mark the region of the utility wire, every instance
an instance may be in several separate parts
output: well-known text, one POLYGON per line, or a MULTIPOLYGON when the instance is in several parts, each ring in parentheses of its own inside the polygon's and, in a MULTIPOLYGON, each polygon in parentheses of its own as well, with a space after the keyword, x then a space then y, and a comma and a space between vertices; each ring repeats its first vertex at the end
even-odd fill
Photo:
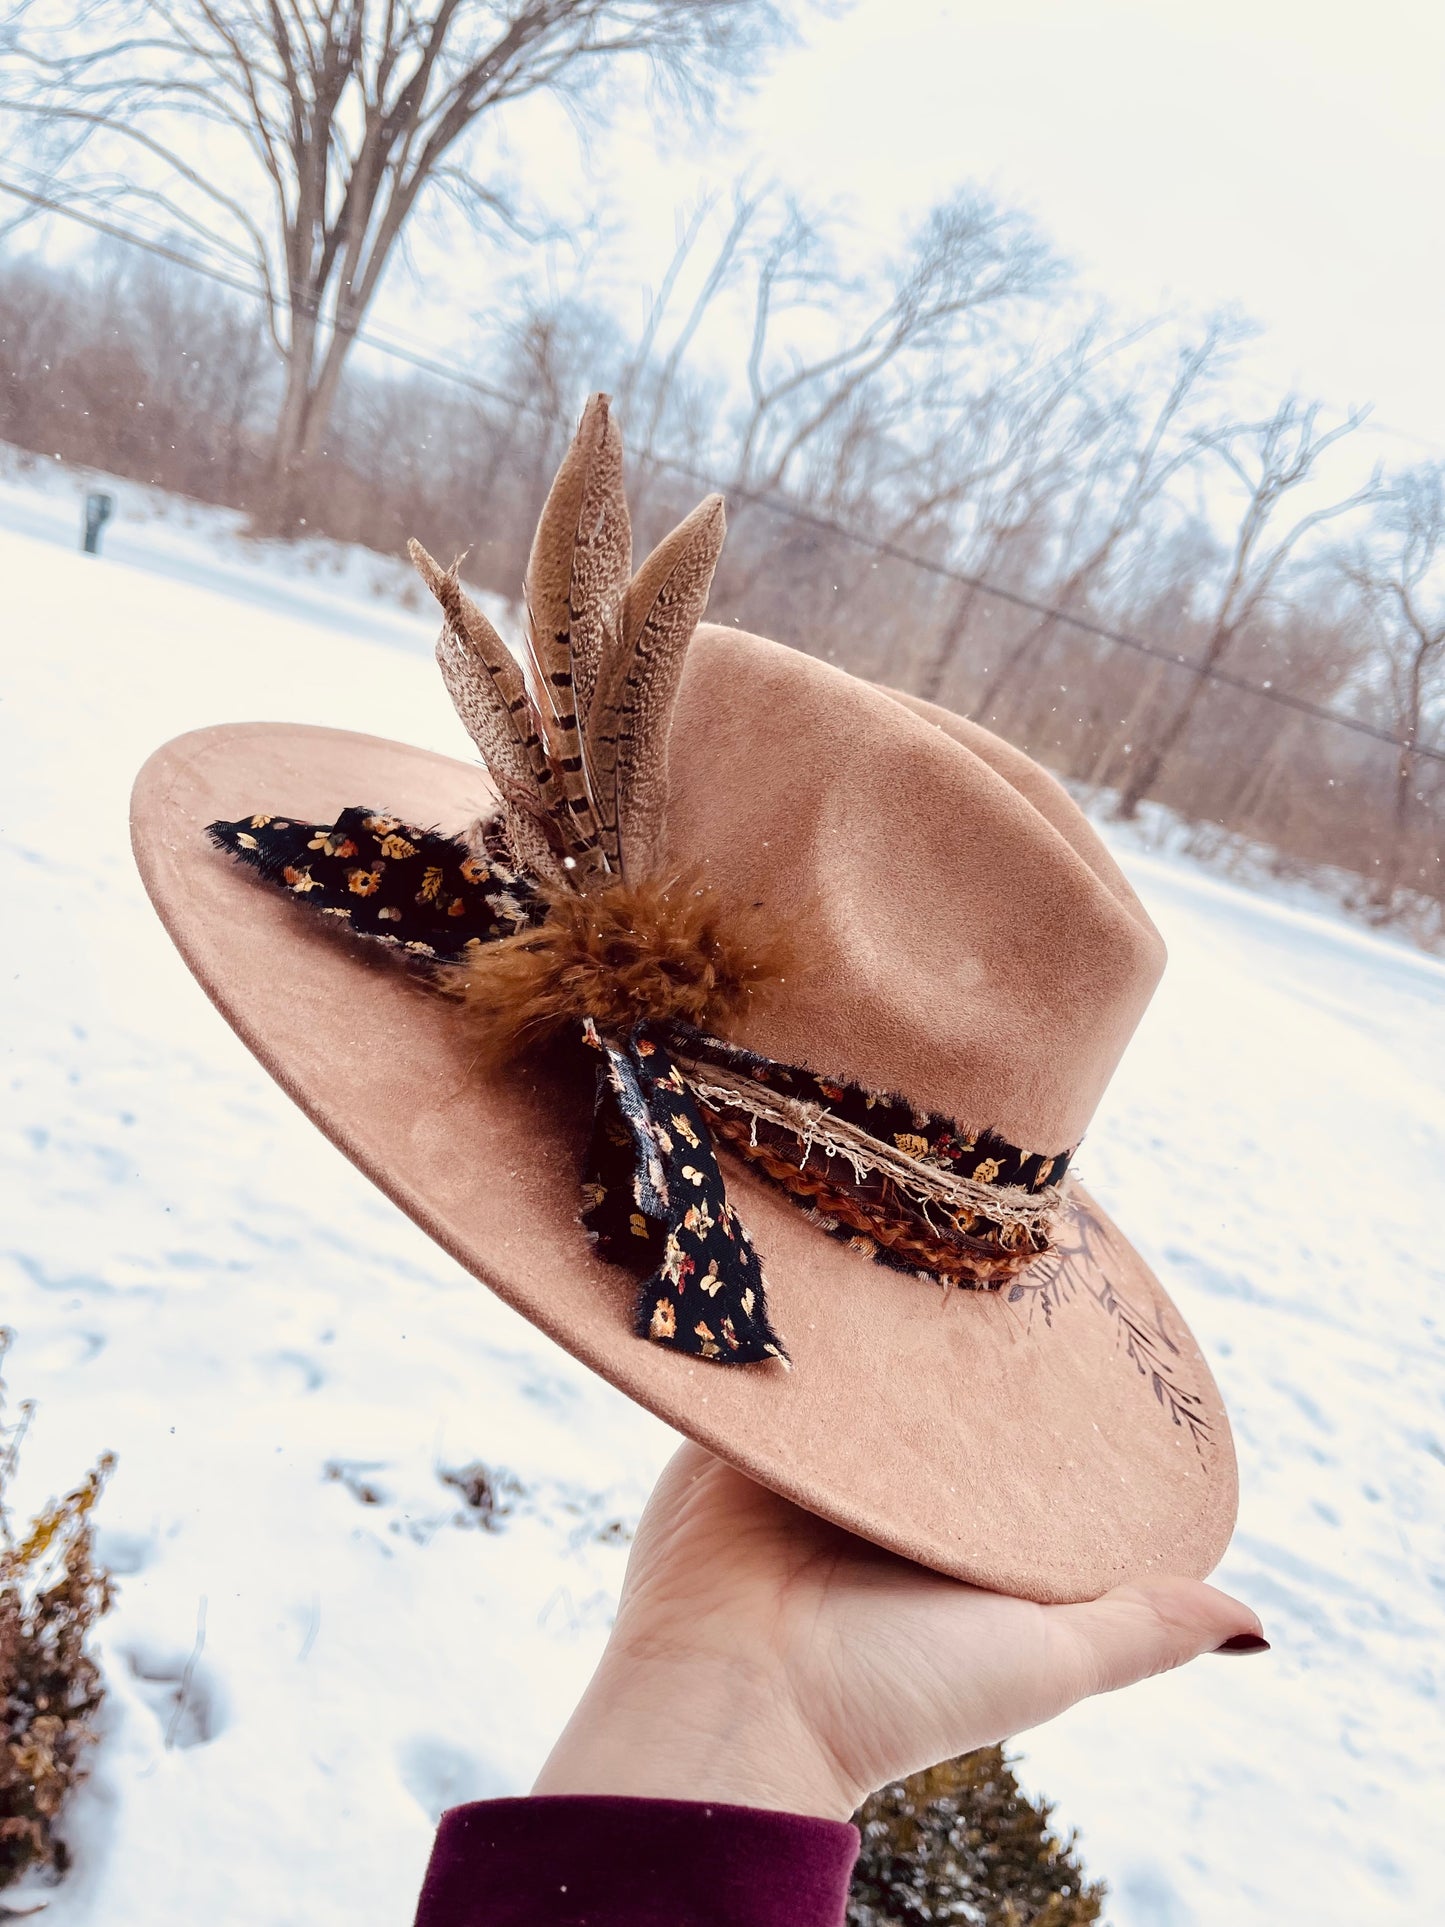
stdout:
MULTIPOLYGON (((1195 676, 1430 760, 1445 763, 1445 750, 1403 739, 1388 730, 1285 691, 1253 681, 1218 666, 1204 665, 1138 637, 1049 604, 937 559, 919 555, 885 538, 870 535, 771 494, 730 483, 727 494, 814 530, 1172 667, 1188 669, 1195 676)), ((286 307, 258 284, 164 242, 148 237, 0 176, 0 191, 108 237, 138 248, 277 309, 286 307)), ((360 345, 552 426, 568 425, 563 415, 526 398, 509 394, 479 377, 446 364, 385 335, 355 325, 347 330, 360 345)), ((649 465, 712 492, 716 479, 681 459, 648 453, 639 458, 649 465)))

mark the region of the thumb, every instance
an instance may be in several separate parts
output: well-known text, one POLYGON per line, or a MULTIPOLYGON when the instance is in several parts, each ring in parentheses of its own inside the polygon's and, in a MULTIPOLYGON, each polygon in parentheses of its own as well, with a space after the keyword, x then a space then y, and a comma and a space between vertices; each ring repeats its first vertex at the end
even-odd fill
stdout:
POLYGON ((1266 1650, 1259 1619, 1247 1606, 1210 1586, 1181 1578, 1163 1578, 1120 1587, 1089 1603, 1048 1608, 1051 1633, 1059 1641, 1076 1682, 1076 1698, 1111 1691, 1180 1666, 1202 1654, 1219 1650, 1232 1640, 1261 1642, 1232 1648, 1236 1651, 1266 1650))

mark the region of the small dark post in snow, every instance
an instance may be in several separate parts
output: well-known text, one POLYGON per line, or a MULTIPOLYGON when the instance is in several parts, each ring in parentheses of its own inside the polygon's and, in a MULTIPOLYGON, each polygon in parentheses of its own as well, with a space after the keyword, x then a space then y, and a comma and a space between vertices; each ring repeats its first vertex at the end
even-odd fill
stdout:
POLYGON ((85 524, 83 540, 83 551, 88 554, 98 554, 100 550, 100 538, 103 527, 112 514, 115 502, 110 494, 102 492, 87 493, 85 508, 85 524))

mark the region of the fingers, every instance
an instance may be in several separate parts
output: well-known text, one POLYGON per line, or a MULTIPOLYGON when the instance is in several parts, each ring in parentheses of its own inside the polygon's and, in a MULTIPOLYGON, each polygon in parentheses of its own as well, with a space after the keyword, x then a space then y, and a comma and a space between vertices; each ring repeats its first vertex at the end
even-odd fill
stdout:
POLYGON ((1121 1587, 1091 1603, 1049 1608, 1050 1632, 1063 1641, 1079 1683, 1078 1697, 1110 1691, 1182 1665, 1200 1655, 1221 1650, 1231 1641, 1234 1652, 1265 1650, 1259 1619, 1247 1606, 1212 1587, 1177 1577, 1121 1587))

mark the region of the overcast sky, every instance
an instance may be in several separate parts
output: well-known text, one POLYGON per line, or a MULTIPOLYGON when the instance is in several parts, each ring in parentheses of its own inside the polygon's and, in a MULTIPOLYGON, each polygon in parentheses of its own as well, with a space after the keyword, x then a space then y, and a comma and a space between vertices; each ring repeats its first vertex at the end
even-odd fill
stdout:
POLYGON ((674 208, 697 179, 723 180, 748 161, 825 198, 845 196, 879 235, 888 235, 959 182, 978 179, 1034 214, 1091 285, 1130 307, 1240 305, 1270 330, 1252 363, 1339 404, 1374 402, 1379 422, 1445 453, 1445 253, 1440 245, 1445 178, 1445 8, 1425 0, 1019 0, 862 0, 841 19, 808 21, 806 45, 784 56, 740 110, 734 144, 701 143, 657 168, 654 129, 639 121, 610 145, 608 165, 637 207, 639 263, 665 261, 674 208))
MULTIPOLYGON (((809 201, 847 203, 881 248, 961 182, 984 182, 1002 202, 1028 209, 1089 287, 1135 313, 1236 305, 1267 327, 1248 364, 1276 386, 1294 383, 1338 408, 1371 402, 1395 460, 1445 452, 1445 4, 1429 0, 856 0, 836 18, 803 12, 803 44, 780 57, 732 112, 730 134, 624 110, 584 160, 559 109, 536 100, 512 110, 507 139, 513 167, 541 207, 568 208, 635 326, 672 250, 678 208, 746 173, 799 187, 809 201)), ((458 235, 443 253, 418 235, 415 278, 393 276, 375 320, 431 347, 458 340, 478 307, 505 305, 495 249, 458 235)), ((551 251, 559 276, 570 271, 567 250, 551 251)))

